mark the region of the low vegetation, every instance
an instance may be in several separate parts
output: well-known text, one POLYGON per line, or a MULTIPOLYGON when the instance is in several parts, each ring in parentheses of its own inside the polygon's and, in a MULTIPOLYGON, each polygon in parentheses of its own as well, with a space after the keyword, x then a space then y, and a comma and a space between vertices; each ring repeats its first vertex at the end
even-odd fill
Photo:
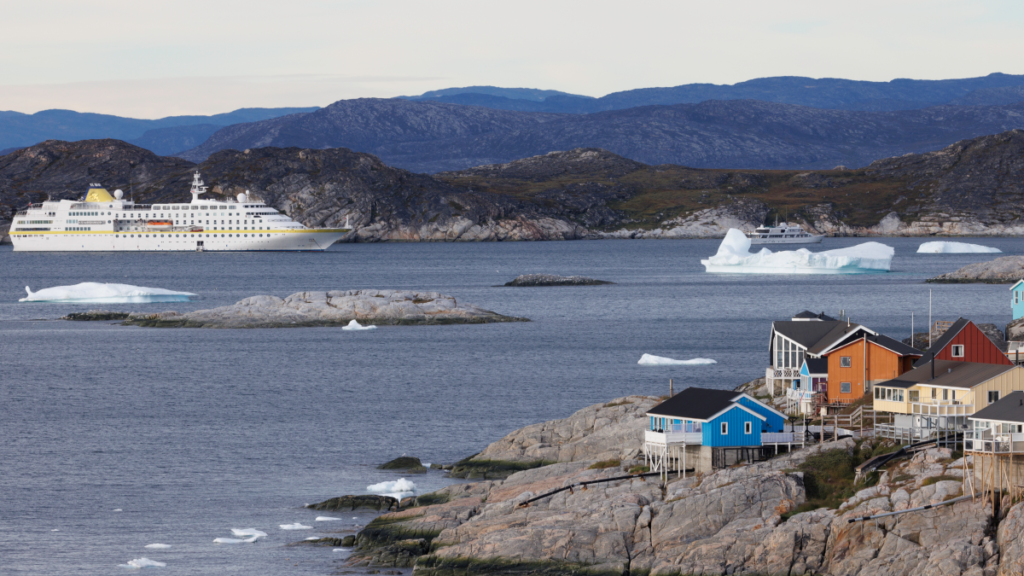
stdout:
POLYGON ((603 461, 596 462, 588 467, 588 469, 602 469, 613 468, 617 467, 621 465, 621 460, 605 460, 603 461))
POLYGON ((556 463, 554 461, 540 460, 522 462, 516 461, 492 460, 474 460, 470 457, 457 462, 450 471, 449 476, 455 478, 480 479, 502 479, 520 471, 536 468, 556 463))

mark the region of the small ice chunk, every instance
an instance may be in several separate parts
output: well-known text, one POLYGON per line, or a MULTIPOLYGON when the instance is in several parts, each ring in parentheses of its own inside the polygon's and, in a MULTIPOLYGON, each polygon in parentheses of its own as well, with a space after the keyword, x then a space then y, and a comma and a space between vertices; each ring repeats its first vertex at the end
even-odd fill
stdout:
POLYGON ((888 272, 895 252, 892 247, 876 242, 869 242, 850 247, 813 253, 806 249, 772 252, 766 248, 756 253, 750 253, 751 240, 739 230, 730 228, 715 255, 701 262, 709 273, 791 274, 850 274, 888 272))
POLYGON ((315 521, 321 522, 322 521, 337 521, 342 520, 341 518, 331 517, 321 516, 315 517, 315 521))
POLYGON ((321 539, 319 538, 321 537, 313 536, 312 537, 308 537, 304 540, 309 541, 313 541, 321 539))
POLYGON ((61 530, 58 529, 52 529, 51 532, 57 532, 61 530))
POLYGON ((233 538, 221 537, 214 539, 214 543, 223 544, 230 544, 253 543, 255 542, 262 536, 258 535, 253 535, 252 537, 245 539, 233 538))
POLYGON ((353 331, 373 330, 377 328, 375 325, 368 325, 366 326, 360 325, 358 321, 354 319, 352 319, 347 326, 342 327, 342 330, 353 331))
POLYGON ((672 365, 709 365, 718 363, 714 359, 695 358, 687 360, 680 360, 652 355, 644 353, 637 364, 649 366, 672 365))
POLYGON ((236 536, 249 536, 266 537, 267 533, 253 528, 243 529, 238 529, 232 528, 231 531, 236 536))
POLYGON ((431 467, 431 463, 427 462, 422 462, 422 464, 425 468, 430 469, 431 467))
POLYGON ((415 494, 416 487, 414 483, 403 478, 395 481, 387 481, 367 486, 369 492, 393 497, 400 500, 401 498, 415 494))
POLYGON ((18 300, 21 302, 55 302, 78 303, 152 303, 185 302, 197 294, 185 292, 178 292, 157 288, 153 288, 122 284, 113 284, 90 282, 85 282, 75 285, 51 287, 34 292, 26 285, 27 297, 18 300))
POLYGON ((114 509, 113 512, 122 512, 122 509, 118 508, 119 509, 114 509))
POLYGON ((300 523, 296 523, 292 524, 283 524, 279 527, 284 530, 300 530, 311 529, 314 527, 304 525, 300 523))
POLYGON ((980 253, 1003 253, 1000 249, 981 245, 961 242, 936 241, 922 243, 916 253, 941 254, 980 253))
POLYGON ((145 548, 150 549, 164 549, 171 548, 171 545, 160 543, 152 543, 154 544, 149 544, 145 546, 145 548))
POLYGON ((152 567, 165 567, 167 563, 156 561, 143 557, 144 558, 134 559, 129 561, 122 567, 137 569, 152 567))

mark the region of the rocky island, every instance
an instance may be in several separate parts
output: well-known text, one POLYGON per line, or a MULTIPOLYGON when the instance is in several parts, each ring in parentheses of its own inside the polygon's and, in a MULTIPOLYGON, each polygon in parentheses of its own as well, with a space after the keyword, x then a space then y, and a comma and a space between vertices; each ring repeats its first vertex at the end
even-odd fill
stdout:
POLYGON ((470 304, 458 303, 454 297, 434 292, 423 292, 392 290, 349 290, 351 291, 299 292, 284 298, 265 295, 246 298, 233 305, 182 313, 172 311, 153 314, 131 313, 122 324, 150 327, 233 328, 260 328, 333 326, 342 327, 353 321, 382 325, 415 325, 472 324, 528 321, 528 319, 505 316, 470 304))
POLYGON ((503 285, 506 287, 536 287, 559 286, 580 286, 603 285, 614 284, 611 282, 580 276, 563 276, 548 274, 528 274, 521 275, 503 285))
POLYGON ((930 278, 925 282, 934 283, 992 283, 997 284, 1014 283, 1024 277, 1024 256, 1005 256, 990 261, 967 265, 953 272, 930 278))
POLYGON ((621 476, 639 452, 645 412, 660 399, 642 396, 630 396, 584 409, 566 419, 537 424, 514 432, 462 463, 486 475, 485 470, 504 473, 403 500, 403 510, 382 515, 344 544, 356 547, 348 563, 358 566, 413 567, 414 576, 489 574, 723 575, 727 574, 950 575, 990 576, 1019 573, 1022 565, 1024 506, 1013 506, 993 517, 991 508, 970 500, 868 522, 850 521, 873 514, 938 504, 962 495, 962 477, 971 460, 937 447, 856 480, 853 466, 892 448, 879 441, 844 439, 814 445, 752 465, 733 467, 663 483, 657 478, 634 477, 583 487, 581 483, 621 476), (552 495, 535 499, 559 488, 569 488, 552 495))

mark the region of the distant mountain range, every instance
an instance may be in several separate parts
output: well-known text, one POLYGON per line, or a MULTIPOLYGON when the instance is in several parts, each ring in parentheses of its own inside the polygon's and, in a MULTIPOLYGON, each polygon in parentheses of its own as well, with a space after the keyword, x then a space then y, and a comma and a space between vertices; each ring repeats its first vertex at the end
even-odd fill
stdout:
POLYGON ((561 113, 587 113, 632 108, 641 106, 698 103, 710 100, 733 100, 748 99, 837 110, 888 111, 917 109, 945 104, 964 105, 991 105, 1006 104, 1023 100, 1024 76, 994 73, 984 77, 943 80, 922 80, 898 79, 887 82, 874 82, 827 78, 787 77, 760 78, 731 85, 690 84, 673 87, 636 89, 618 92, 595 98, 552 91, 509 89, 487 86, 479 86, 432 91, 409 99, 479 106, 508 110, 561 113))
POLYGON ((7 111, 0 111, 0 151, 8 151, 51 139, 71 141, 104 138, 113 138, 132 142, 161 155, 171 154, 195 147, 220 128, 234 124, 264 120, 297 113, 315 112, 316 107, 299 108, 249 108, 208 116, 178 116, 152 120, 135 119, 103 114, 83 113, 67 110, 47 110, 31 114, 7 111))
POLYGON ((1024 102, 1001 106, 942 106, 923 109, 882 112, 833 110, 749 100, 709 101, 701 103, 641 107, 588 114, 555 114, 501 110, 437 102, 396 99, 358 99, 340 101, 314 112, 228 127, 215 132, 204 144, 179 156, 197 162, 222 149, 244 150, 263 147, 344 148, 375 154, 390 165, 417 172, 440 172, 509 161, 560 150, 597 147, 646 164, 675 164, 704 168, 787 169, 827 169, 840 165, 862 167, 879 158, 938 149, 955 141, 1024 127, 1024 102))
POLYGON ((648 165, 598 149, 577 149, 430 176, 393 168, 371 155, 342 148, 312 149, 266 147, 247 151, 223 150, 197 165, 179 158, 160 156, 121 141, 47 142, 0 158, 0 235, 18 208, 48 198, 80 198, 91 182, 133 191, 136 202, 187 202, 192 170, 199 169, 210 187, 210 197, 230 198, 247 189, 274 207, 310 226, 337 226, 350 219, 356 240, 499 240, 622 237, 721 237, 729 227, 751 227, 782 213, 823 233, 905 235, 1024 235, 1024 129, 962 141, 935 152, 884 159, 859 170, 785 171, 697 169, 675 165, 648 165))

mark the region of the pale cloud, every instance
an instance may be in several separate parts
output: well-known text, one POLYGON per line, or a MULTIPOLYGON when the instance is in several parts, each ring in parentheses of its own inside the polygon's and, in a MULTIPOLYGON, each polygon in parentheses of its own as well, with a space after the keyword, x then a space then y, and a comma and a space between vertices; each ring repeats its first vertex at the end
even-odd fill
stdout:
POLYGON ((43 11, 33 2, 8 3, 4 8, 5 31, 0 38, 0 109, 28 112, 55 107, 147 117, 220 112, 247 106, 321 106, 343 98, 396 96, 440 88, 480 84, 546 88, 596 96, 619 90, 696 82, 731 83, 764 76, 793 75, 885 81, 900 77, 931 79, 979 76, 992 72, 1023 73, 1021 26, 1024 22, 1024 3, 998 1, 904 0, 732 2, 519 0, 515 2, 448 0, 242 2, 181 0, 174 3, 50 0, 43 11))

